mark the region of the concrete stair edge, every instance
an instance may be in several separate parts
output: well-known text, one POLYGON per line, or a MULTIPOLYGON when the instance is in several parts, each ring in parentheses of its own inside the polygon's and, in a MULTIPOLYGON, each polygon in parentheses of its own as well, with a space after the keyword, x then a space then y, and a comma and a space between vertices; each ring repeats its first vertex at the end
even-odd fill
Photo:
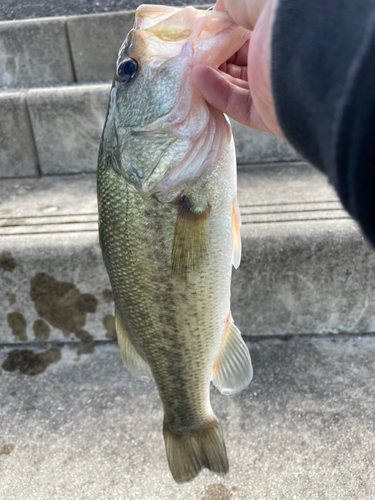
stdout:
MULTIPOLYGON (((107 83, 93 83, 64 86, 4 91, 0 93, 0 106, 3 111, 0 116, 0 178, 60 174, 67 174, 96 171, 97 157, 101 134, 107 110, 109 93, 111 85, 107 83)), ((250 129, 232 121, 233 132, 235 140, 238 164, 300 161, 300 157, 286 141, 267 133, 250 129)))
MULTIPOLYGON (((0 62, 0 88, 10 89, 14 88, 46 86, 79 82, 110 81, 113 76, 117 53, 127 34, 133 28, 135 9, 115 12, 67 16, 38 18, 9 21, 0 21, 0 44, 3 53, 0 62)), ((210 4, 195 6, 201 8, 208 8, 210 4)))
MULTIPOLYGON (((375 332, 375 254, 363 238, 356 224, 343 209, 332 188, 321 174, 306 165, 281 165, 270 167, 264 166, 240 171, 238 192, 242 219, 243 258, 240 268, 233 272, 232 293, 232 314, 244 336, 290 335, 340 333, 366 333, 375 332)), ((4 307, 0 312, 0 343, 47 341, 105 340, 114 338, 113 304, 108 278, 103 265, 97 232, 95 174, 24 179, 0 182, 0 272, 3 285, 0 295, 4 307), (72 294, 66 316, 54 317, 60 294, 72 294), (52 301, 44 313, 43 300, 52 301)))

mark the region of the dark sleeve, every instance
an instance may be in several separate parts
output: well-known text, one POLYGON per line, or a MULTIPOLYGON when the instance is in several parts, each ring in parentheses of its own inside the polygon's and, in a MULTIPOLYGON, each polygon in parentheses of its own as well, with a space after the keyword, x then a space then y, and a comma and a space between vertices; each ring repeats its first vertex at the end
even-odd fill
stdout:
POLYGON ((271 70, 272 88, 278 120, 285 136, 298 151, 311 163, 326 173, 337 191, 346 209, 360 224, 366 236, 375 246, 375 0, 280 0, 276 13, 272 37, 272 59, 271 70))

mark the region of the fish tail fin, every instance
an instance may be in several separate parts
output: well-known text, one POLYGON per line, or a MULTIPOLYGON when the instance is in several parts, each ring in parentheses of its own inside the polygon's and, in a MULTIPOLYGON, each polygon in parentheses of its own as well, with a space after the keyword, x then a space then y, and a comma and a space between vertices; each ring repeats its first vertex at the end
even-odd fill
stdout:
POLYGON ((197 476, 202 468, 206 468, 218 474, 227 474, 229 467, 225 445, 221 430, 219 424, 215 418, 205 425, 187 435, 177 431, 168 426, 164 418, 164 424, 163 431, 168 461, 171 473, 175 481, 179 483, 191 480, 197 476))

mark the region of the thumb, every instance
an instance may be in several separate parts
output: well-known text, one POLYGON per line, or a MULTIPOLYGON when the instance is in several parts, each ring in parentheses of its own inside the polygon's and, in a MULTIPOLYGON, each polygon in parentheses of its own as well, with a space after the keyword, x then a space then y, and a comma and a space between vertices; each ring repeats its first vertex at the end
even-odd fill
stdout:
POLYGON ((206 66, 197 66, 191 70, 191 76, 193 83, 206 101, 212 106, 218 109, 233 119, 242 124, 249 127, 267 132, 271 132, 260 116, 253 103, 250 91, 246 88, 242 88, 232 83, 218 71, 206 66))

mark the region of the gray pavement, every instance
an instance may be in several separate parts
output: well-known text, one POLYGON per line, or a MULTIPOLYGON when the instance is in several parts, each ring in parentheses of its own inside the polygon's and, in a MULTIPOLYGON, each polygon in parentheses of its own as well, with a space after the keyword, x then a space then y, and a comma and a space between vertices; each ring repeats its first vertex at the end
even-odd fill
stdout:
POLYGON ((267 339, 249 344, 254 366, 254 380, 246 390, 233 397, 226 397, 212 390, 212 405, 223 427, 230 463, 230 473, 224 478, 203 471, 195 481, 181 486, 175 485, 168 471, 162 436, 162 407, 153 382, 146 384, 134 378, 122 364, 116 344, 96 344, 92 354, 78 354, 76 346, 40 346, 16 353, 16 346, 0 349, 0 477, 0 498, 16 500, 125 500, 183 500, 187 499, 218 500, 282 500, 373 500, 375 496, 374 456, 375 452, 375 337, 339 337, 332 338, 294 338, 288 341, 267 339))

